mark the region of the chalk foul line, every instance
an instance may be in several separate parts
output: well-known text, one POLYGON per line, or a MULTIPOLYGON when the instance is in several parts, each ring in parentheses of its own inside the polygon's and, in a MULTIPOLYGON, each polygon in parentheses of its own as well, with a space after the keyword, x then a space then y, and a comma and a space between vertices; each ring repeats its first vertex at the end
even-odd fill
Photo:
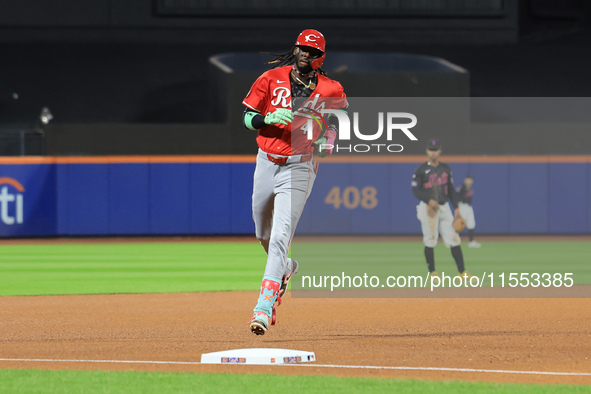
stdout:
POLYGON ((367 366, 345 365, 317 364, 280 364, 283 365, 290 365, 302 367, 338 368, 355 369, 367 369, 390 370, 404 370, 427 371, 438 371, 461 372, 495 373, 514 374, 554 375, 575 376, 591 376, 591 373, 579 372, 563 372, 541 371, 506 370, 481 369, 465 368, 433 367, 417 367, 395 366, 367 366))
MULTIPOLYGON (((295 364, 279 364, 276 366, 326 368, 357 369, 390 370, 429 371, 463 372, 484 373, 519 374, 544 375, 569 376, 591 376, 591 372, 564 372, 542 371, 504 370, 467 368, 433 367, 384 366, 343 365, 323 364, 293 363, 295 364)), ((80 359, 40 359, 0 358, 0 361, 13 362, 46 362, 93 363, 135 364, 185 365, 202 365, 201 362, 181 361, 160 361, 138 360, 102 360, 80 359)), ((204 365, 215 365, 217 364, 202 364, 204 365)), ((231 364, 234 365, 245 365, 243 364, 231 364)), ((248 364, 251 366, 255 364, 248 364)))

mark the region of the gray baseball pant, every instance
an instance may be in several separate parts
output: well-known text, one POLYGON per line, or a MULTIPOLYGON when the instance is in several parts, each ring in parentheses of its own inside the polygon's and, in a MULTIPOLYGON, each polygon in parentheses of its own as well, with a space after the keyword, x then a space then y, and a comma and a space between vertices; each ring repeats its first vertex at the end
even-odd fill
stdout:
POLYGON ((261 243, 268 255, 264 276, 274 278, 281 282, 282 276, 288 274, 291 270, 292 261, 288 257, 288 252, 295 230, 313 186, 316 177, 314 160, 278 165, 269 160, 266 153, 259 149, 254 176, 254 180, 252 202, 253 218, 255 225, 256 236, 261 243))

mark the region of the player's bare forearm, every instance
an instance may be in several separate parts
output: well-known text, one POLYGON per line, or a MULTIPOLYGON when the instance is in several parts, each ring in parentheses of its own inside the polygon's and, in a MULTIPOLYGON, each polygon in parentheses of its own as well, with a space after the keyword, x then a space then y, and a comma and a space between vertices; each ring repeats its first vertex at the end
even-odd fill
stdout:
POLYGON ((436 212, 438 211, 440 206, 438 202, 436 200, 432 199, 430 199, 428 203, 428 207, 434 212, 436 212))
POLYGON ((435 217, 437 214, 439 210, 439 204, 436 200, 432 199, 430 199, 427 204, 427 212, 428 216, 433 217, 435 217))

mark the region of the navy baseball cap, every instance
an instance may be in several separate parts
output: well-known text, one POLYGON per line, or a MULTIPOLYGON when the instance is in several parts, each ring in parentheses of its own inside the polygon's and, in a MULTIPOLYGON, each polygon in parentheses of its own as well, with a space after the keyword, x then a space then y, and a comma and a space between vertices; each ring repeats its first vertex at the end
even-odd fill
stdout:
POLYGON ((441 144, 439 140, 435 139, 430 139, 427 144, 426 149, 431 150, 437 150, 441 149, 441 144))

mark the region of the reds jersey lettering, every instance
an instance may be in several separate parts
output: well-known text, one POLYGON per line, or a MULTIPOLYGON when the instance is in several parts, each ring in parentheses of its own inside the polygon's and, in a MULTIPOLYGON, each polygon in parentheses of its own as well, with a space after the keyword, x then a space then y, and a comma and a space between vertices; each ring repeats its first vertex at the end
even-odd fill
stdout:
MULTIPOLYGON (((244 105, 264 116, 270 112, 274 112, 278 108, 292 109, 293 92, 291 90, 291 78, 290 73, 293 66, 284 66, 267 71, 257 79, 243 101, 244 105)), ((313 134, 314 138, 310 140, 306 138, 306 134, 302 128, 306 124, 308 119, 303 116, 296 116, 291 124, 285 125, 280 124, 266 125, 259 129, 257 139, 257 144, 264 152, 281 155, 302 154, 312 153, 314 149, 313 143, 320 134, 321 128, 313 122, 313 134)), ((322 75, 317 75, 318 82, 311 96, 303 105, 309 108, 313 108, 318 112, 328 106, 335 109, 348 107, 346 96, 340 83, 332 80, 322 75), (328 105, 322 98, 331 98, 328 105)), ((316 35, 316 39, 320 39, 320 36, 316 35)))
POLYGON ((272 94, 275 98, 271 101, 271 105, 275 107, 279 106, 280 103, 283 108, 291 108, 291 100, 287 100, 291 97, 291 90, 286 87, 277 87, 273 90, 272 94))
POLYGON ((323 101, 318 105, 320 94, 316 94, 313 99, 306 101, 303 107, 313 109, 318 112, 321 112, 323 108, 324 109, 326 105, 326 101, 323 101))

